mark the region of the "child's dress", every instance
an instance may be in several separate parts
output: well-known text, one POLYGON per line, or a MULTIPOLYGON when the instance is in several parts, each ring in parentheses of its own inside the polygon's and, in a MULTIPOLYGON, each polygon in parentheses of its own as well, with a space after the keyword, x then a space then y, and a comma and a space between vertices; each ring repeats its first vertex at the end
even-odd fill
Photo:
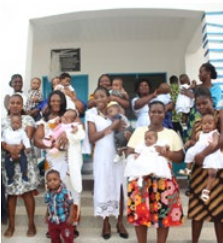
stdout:
POLYGON ((124 176, 129 178, 130 181, 140 177, 145 176, 151 174, 156 177, 161 178, 171 179, 172 177, 171 170, 168 164, 169 163, 165 157, 159 155, 155 148, 156 145, 162 146, 163 145, 157 143, 151 146, 146 146, 145 144, 137 146, 135 150, 135 152, 139 154, 139 156, 135 159, 134 155, 132 155, 128 156, 127 160, 127 164, 125 169, 124 176))
MULTIPOLYGON (((183 94, 179 93, 177 99, 176 103, 175 108, 177 114, 181 113, 185 113, 186 114, 190 112, 190 110, 194 105, 194 99, 191 98, 183 94)), ((187 84, 185 84, 180 86, 180 91, 182 91, 184 89, 188 90, 190 86, 187 84)))
MULTIPOLYGON (((212 132, 206 133, 201 132, 199 136, 199 138, 195 145, 187 150, 185 158, 185 163, 189 163, 194 162, 194 157, 199 153, 205 149, 209 144, 209 143, 213 142, 213 133, 216 132, 217 132, 217 130, 213 130, 212 132)), ((223 155, 219 148, 218 150, 210 154, 204 158, 203 165, 202 167, 205 168, 213 168, 218 169, 223 168, 223 155)))

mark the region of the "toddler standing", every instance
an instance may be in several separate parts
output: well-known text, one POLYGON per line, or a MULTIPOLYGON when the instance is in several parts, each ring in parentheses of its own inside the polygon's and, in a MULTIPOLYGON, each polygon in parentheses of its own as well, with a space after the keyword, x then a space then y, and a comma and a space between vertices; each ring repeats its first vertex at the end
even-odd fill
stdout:
POLYGON ((46 175, 47 191, 45 195, 45 201, 47 205, 47 210, 45 218, 48 225, 49 233, 51 237, 51 242, 56 243, 61 243, 60 236, 61 235, 65 243, 73 243, 74 236, 73 227, 72 228, 73 221, 74 207, 73 200, 71 194, 65 187, 62 183, 60 177, 60 173, 54 169, 48 171, 46 175))

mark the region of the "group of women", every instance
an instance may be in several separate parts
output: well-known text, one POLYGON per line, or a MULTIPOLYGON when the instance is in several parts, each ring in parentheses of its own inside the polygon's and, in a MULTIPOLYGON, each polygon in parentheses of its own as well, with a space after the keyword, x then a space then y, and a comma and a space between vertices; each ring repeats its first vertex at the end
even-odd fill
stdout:
MULTIPOLYGON (((127 195, 127 214, 128 222, 134 225, 138 243, 147 243, 147 229, 153 224, 157 229, 157 243, 166 243, 170 227, 183 225, 184 218, 180 196, 180 190, 175 176, 171 179, 155 178, 149 175, 144 177, 142 186, 138 186, 137 179, 128 182, 125 194, 126 182, 123 177, 124 173, 124 163, 114 163, 115 147, 113 133, 117 127, 122 125, 120 121, 110 121, 106 115, 106 107, 110 99, 108 90, 111 84, 108 76, 104 75, 100 78, 108 79, 106 85, 100 79, 90 104, 95 107, 86 116, 89 141, 94 144, 93 162, 94 170, 94 214, 103 218, 102 237, 108 240, 111 236, 111 226, 108 218, 114 215, 117 219, 117 231, 122 238, 128 238, 128 233, 123 222, 123 216, 124 204, 123 195, 127 195)), ((198 243, 204 221, 213 221, 217 243, 223 243, 223 170, 219 168, 210 197, 209 204, 205 204, 199 197, 203 188, 199 187, 200 181, 205 181, 208 172, 202 168, 202 161, 211 151, 204 150, 195 157, 195 164, 191 176, 188 216, 192 223, 192 243, 198 243)), ((148 108, 148 103, 153 96, 149 90, 149 85, 147 81, 142 81, 135 87, 139 97, 134 100, 134 109, 145 116, 141 121, 150 119, 150 126, 146 123, 139 126, 131 136, 128 145, 128 154, 131 154, 138 143, 144 140, 145 131, 152 130, 158 133, 158 138, 165 137, 168 141, 169 148, 165 151, 157 149, 159 153, 167 158, 170 162, 177 163, 183 162, 184 157, 182 141, 174 131, 163 127, 166 107, 159 101, 152 102, 148 108)), ((7 206, 9 225, 4 235, 9 238, 13 235, 15 227, 15 213, 17 196, 22 194, 28 214, 28 227, 27 236, 34 236, 36 232, 34 221, 35 201, 32 193, 38 186, 38 176, 36 172, 37 163, 34 154, 29 162, 29 183, 24 184, 18 167, 16 170, 16 176, 12 186, 5 185, 7 197, 7 206)), ((34 138, 34 144, 41 148, 45 148, 41 142, 44 135, 44 129, 40 128, 35 133, 35 124, 33 118, 28 115, 23 114, 23 98, 18 94, 13 94, 9 99, 8 116, 2 120, 2 130, 10 125, 10 117, 15 114, 22 115, 22 124, 30 139, 34 138)), ((214 111, 212 85, 206 81, 196 89, 195 98, 196 110, 201 116, 211 111, 215 112, 216 119, 218 119, 218 129, 220 134, 219 147, 223 149, 223 111, 214 111)), ((60 92, 53 91, 49 97, 48 102, 49 111, 46 119, 62 116, 65 111, 64 104, 64 95, 60 92)), ((11 153, 16 153, 23 148, 16 146, 8 146, 2 146, 2 161, 4 165, 4 151, 11 153)), ((205 75, 206 80, 213 78, 212 71, 202 66, 200 72, 207 72, 199 76, 205 75)), ((201 130, 199 118, 194 125, 196 134, 201 130)), ((66 165, 66 156, 61 155, 61 168, 66 165)), ((4 166, 2 171, 4 182, 6 178, 4 166)), ((61 142, 63 144, 67 143, 66 135, 61 142)))

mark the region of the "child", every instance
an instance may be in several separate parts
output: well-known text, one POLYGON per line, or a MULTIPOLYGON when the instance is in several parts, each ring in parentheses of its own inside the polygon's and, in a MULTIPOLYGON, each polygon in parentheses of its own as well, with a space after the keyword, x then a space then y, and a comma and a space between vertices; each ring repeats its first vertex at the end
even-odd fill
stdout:
POLYGON ((40 114, 40 110, 37 115, 33 115, 31 111, 35 109, 38 109, 39 111, 39 106, 42 101, 42 91, 40 90, 41 84, 41 79, 36 77, 31 80, 31 88, 28 92, 28 96, 24 106, 24 108, 27 114, 32 115, 37 122, 38 119, 39 121, 41 117, 40 114))
POLYGON ((48 123, 51 133, 48 133, 48 137, 43 139, 43 143, 48 147, 52 147, 53 145, 53 148, 49 150, 49 153, 54 154, 58 153, 58 152, 61 148, 59 142, 59 137, 66 131, 72 132, 75 133, 78 129, 78 127, 79 123, 74 121, 77 119, 78 115, 78 114, 77 110, 69 109, 68 109, 61 118, 61 119, 58 117, 49 121, 48 123))
POLYGON ((180 92, 178 95, 175 108, 177 114, 181 114, 182 112, 182 124, 184 127, 187 123, 187 117, 190 111, 190 110, 194 105, 194 99, 184 95, 184 90, 188 90, 192 92, 193 92, 192 88, 194 87, 194 83, 192 81, 192 85, 190 85, 190 81, 188 76, 186 74, 182 74, 179 78, 180 82, 180 92))
POLYGON ((114 78, 112 82, 112 89, 108 92, 110 92, 110 96, 111 95, 119 97, 123 99, 129 100, 129 96, 127 92, 124 89, 123 84, 123 80, 120 78, 114 78))
POLYGON ((54 87, 54 90, 59 90, 64 93, 66 97, 66 101, 67 105, 66 108, 69 109, 76 109, 75 101, 76 97, 75 89, 71 86, 71 76, 67 73, 62 73, 59 77, 60 82, 59 83, 59 84, 54 87))
POLYGON ((22 120, 21 116, 17 115, 13 115, 12 117, 11 115, 11 127, 3 131, 2 132, 2 136, 1 141, 7 144, 12 145, 22 145, 26 148, 24 150, 23 148, 17 158, 12 158, 9 152, 6 153, 5 162, 5 167, 8 180, 7 184, 10 185, 14 182, 13 176, 14 178, 15 172, 14 164, 17 160, 18 161, 20 165, 22 174, 22 179, 24 182, 28 182, 27 171, 27 158, 25 152, 28 154, 30 152, 31 144, 30 146, 30 141, 26 133, 22 128, 22 120))
MULTIPOLYGON (((195 156, 205 149, 205 148, 209 146, 213 148, 215 148, 218 144, 219 138, 219 134, 216 129, 216 124, 215 119, 213 114, 207 114, 202 117, 201 125, 202 129, 202 132, 200 133, 198 141, 195 143, 194 141, 190 140, 185 144, 185 148, 189 147, 189 146, 193 145, 193 147, 189 148, 186 153, 185 159, 185 163, 187 163, 187 168, 184 170, 180 170, 179 173, 188 175, 191 171, 192 162, 194 161, 195 156)), ((206 203, 208 203, 210 191, 216 175, 218 169, 223 168, 223 156, 219 148, 218 150, 210 154, 204 158, 203 167, 208 169, 208 177, 207 184, 206 188, 202 191, 201 199, 206 203)))
POLYGON ((54 169, 48 171, 46 175, 47 191, 45 195, 45 203, 47 203, 46 221, 48 224, 49 233, 51 237, 51 242, 60 242, 60 236, 61 234, 65 243, 73 243, 74 236, 73 227, 72 228, 73 221, 74 207, 73 200, 71 194, 65 187, 62 183, 60 177, 60 173, 54 169))
POLYGON ((157 143, 158 136, 156 132, 152 131, 146 131, 145 134, 145 141, 143 144, 139 145, 135 148, 135 154, 128 157, 128 161, 125 170, 125 174, 124 172, 125 177, 129 177, 129 180, 136 180, 134 179, 139 178, 139 184, 141 184, 142 180, 142 176, 151 175, 161 178, 166 178, 170 179, 172 178, 171 171, 170 167, 169 167, 167 159, 164 157, 159 155, 155 148, 156 145, 161 146, 163 147, 161 148, 167 150, 169 146, 165 145, 164 144, 164 140, 161 144, 161 142, 157 143))
POLYGON ((124 127, 124 129, 122 125, 115 133, 114 136, 115 140, 115 144, 117 152, 117 153, 113 161, 116 162, 120 161, 120 155, 123 155, 123 150, 126 149, 127 142, 128 142, 125 136, 125 132, 129 131, 130 132, 132 133, 133 132, 133 128, 131 127, 129 122, 126 116, 122 115, 120 111, 120 107, 118 103, 114 101, 112 101, 108 103, 107 108, 107 114, 109 118, 113 121, 119 119, 123 121, 124 127))
MULTIPOLYGON (((151 104, 154 101, 158 101, 156 100, 163 102, 165 106, 170 103, 172 102, 171 96, 170 94, 171 88, 170 90, 170 85, 166 83, 161 83, 155 92, 157 95, 156 97, 151 100, 150 101, 151 104)), ((164 122, 163 120, 163 126, 167 128, 173 128, 172 119, 172 111, 168 110, 166 110, 164 122)))

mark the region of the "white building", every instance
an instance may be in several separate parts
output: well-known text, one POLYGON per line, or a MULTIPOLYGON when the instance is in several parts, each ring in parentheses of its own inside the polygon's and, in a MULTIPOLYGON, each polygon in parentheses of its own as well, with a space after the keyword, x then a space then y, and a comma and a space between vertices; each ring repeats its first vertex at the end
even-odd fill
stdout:
MULTIPOLYGON (((223 83, 223 3, 184 4, 152 3, 138 0, 133 3, 118 1, 79 1, 64 0, 60 1, 27 1, 23 0, 17 1, 1 1, 1 27, 2 31, 1 44, 2 48, 1 63, 2 104, 1 115, 6 114, 3 104, 5 94, 11 92, 8 82, 13 74, 18 73, 22 75, 24 80, 24 91, 28 91, 31 78, 35 76, 42 78, 45 93, 48 86, 47 80, 62 72, 60 60, 64 57, 54 50, 75 49, 80 49, 80 62, 73 70, 79 69, 80 64, 80 70, 68 72, 74 77, 75 88, 80 97, 85 100, 96 87, 98 77, 103 73, 115 74, 134 77, 140 75, 163 74, 166 82, 172 74, 187 73, 191 79, 198 80, 198 71, 201 64, 209 60, 216 66, 219 76, 217 83, 223 83)), ((132 80, 126 80, 128 87, 133 87, 132 80)))

